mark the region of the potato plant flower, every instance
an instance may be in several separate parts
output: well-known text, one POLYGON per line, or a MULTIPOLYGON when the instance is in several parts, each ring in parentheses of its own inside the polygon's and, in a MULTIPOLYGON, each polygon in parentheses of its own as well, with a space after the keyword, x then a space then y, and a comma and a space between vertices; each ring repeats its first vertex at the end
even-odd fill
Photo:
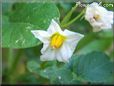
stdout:
POLYGON ((108 11, 107 9, 99 5, 98 3, 94 2, 93 3, 87 6, 85 16, 85 18, 88 22, 89 20, 89 22, 93 27, 93 31, 96 32, 101 31, 103 29, 111 29, 112 28, 113 20, 113 12, 112 11, 108 11))
POLYGON ((68 62, 72 55, 76 47, 76 46, 80 40, 81 39, 84 37, 82 34, 70 31, 66 29, 63 32, 60 27, 56 21, 52 19, 51 24, 50 24, 48 29, 47 31, 39 30, 33 30, 31 31, 35 37, 39 39, 42 43, 43 41, 43 49, 42 47, 41 52, 42 56, 41 54, 40 59, 42 61, 47 61, 58 60, 60 62, 68 62))

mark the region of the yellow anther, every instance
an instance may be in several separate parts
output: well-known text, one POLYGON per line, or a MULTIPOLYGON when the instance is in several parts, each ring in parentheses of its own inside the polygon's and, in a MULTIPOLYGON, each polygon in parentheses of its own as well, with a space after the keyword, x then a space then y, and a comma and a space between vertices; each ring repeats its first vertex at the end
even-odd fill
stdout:
POLYGON ((99 20, 100 19, 100 15, 96 14, 93 18, 96 20, 99 20))
POLYGON ((52 35, 50 44, 52 48, 57 48, 61 47, 63 43, 66 38, 66 37, 62 35, 57 32, 58 33, 56 33, 52 35))

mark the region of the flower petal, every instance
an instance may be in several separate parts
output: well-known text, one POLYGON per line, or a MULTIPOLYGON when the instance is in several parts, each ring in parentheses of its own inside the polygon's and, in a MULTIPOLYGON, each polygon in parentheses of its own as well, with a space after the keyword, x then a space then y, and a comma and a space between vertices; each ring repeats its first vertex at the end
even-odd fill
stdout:
POLYGON ((90 22, 91 21, 93 21, 94 11, 91 7, 88 7, 86 8, 85 19, 90 22), (91 13, 90 14, 90 12, 91 12, 91 13))
POLYGON ((109 14, 108 15, 110 16, 108 16, 111 22, 112 25, 114 21, 114 12, 110 11, 108 12, 109 14))
MULTIPOLYGON (((64 43, 60 49, 60 54, 63 61, 64 62, 69 62, 69 60, 71 57, 73 53, 72 49, 71 49, 69 45, 71 44, 67 45, 69 44, 64 43)), ((58 60, 60 60, 60 57, 57 57, 58 60)))
POLYGON ((52 48, 48 47, 48 49, 45 49, 47 50, 43 53, 44 54, 40 56, 40 60, 43 61, 51 61, 56 59, 55 56, 55 52, 52 48))
POLYGON ((110 11, 107 11, 107 15, 106 13, 105 18, 102 18, 108 21, 105 23, 113 24, 114 17, 113 16, 114 12, 110 11))
POLYGON ((48 33, 52 34, 56 32, 57 32, 61 33, 62 31, 59 25, 58 26, 58 22, 57 24, 56 22, 53 18, 51 22, 51 23, 48 29, 48 33))
POLYGON ((77 41, 81 39, 81 38, 85 36, 79 33, 70 31, 66 29, 64 32, 65 36, 67 37, 68 41, 72 40, 76 41, 75 40, 77 41))
POLYGON ((85 36, 79 33, 74 32, 67 30, 65 30, 64 33, 67 37, 67 40, 65 41, 71 48, 73 52, 75 48, 77 44, 77 43, 85 36))
POLYGON ((64 62, 63 58, 59 50, 56 52, 56 59, 60 62, 64 62))
POLYGON ((44 42, 43 47, 41 50, 42 55, 47 49, 49 47, 49 43, 45 43, 44 42))
POLYGON ((49 43, 50 36, 46 31, 38 30, 34 30, 30 31, 32 32, 34 36, 44 43, 49 43))

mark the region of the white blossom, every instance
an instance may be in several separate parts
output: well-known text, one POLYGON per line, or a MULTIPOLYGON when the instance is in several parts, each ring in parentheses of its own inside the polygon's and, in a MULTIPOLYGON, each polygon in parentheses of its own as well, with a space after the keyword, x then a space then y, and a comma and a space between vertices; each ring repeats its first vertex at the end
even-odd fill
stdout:
POLYGON ((98 3, 94 2, 93 3, 87 6, 85 16, 85 18, 88 22, 89 20, 89 22, 93 27, 93 31, 95 32, 99 31, 103 29, 111 29, 112 28, 113 20, 113 12, 111 11, 109 11, 105 8, 99 5, 98 3))
POLYGON ((42 61, 47 61, 58 60, 60 62, 68 62, 73 53, 75 49, 77 44, 79 41, 83 36, 84 35, 74 32, 70 31, 66 29, 67 30, 62 31, 59 25, 52 19, 51 23, 47 31, 39 30, 33 30, 31 31, 35 37, 39 39, 42 43, 43 41, 43 49, 42 47, 41 52, 42 56, 41 54, 40 59, 42 61))

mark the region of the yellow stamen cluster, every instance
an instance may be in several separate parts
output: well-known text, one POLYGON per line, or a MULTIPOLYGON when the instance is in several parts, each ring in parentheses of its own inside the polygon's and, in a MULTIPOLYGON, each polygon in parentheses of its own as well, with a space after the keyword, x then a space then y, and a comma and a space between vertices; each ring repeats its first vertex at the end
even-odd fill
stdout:
POLYGON ((100 15, 96 14, 93 18, 96 20, 99 20, 100 19, 100 15))
POLYGON ((56 48, 56 49, 61 47, 63 43, 66 38, 66 37, 62 35, 57 32, 58 33, 54 33, 51 37, 51 41, 50 44, 52 48, 56 48))

